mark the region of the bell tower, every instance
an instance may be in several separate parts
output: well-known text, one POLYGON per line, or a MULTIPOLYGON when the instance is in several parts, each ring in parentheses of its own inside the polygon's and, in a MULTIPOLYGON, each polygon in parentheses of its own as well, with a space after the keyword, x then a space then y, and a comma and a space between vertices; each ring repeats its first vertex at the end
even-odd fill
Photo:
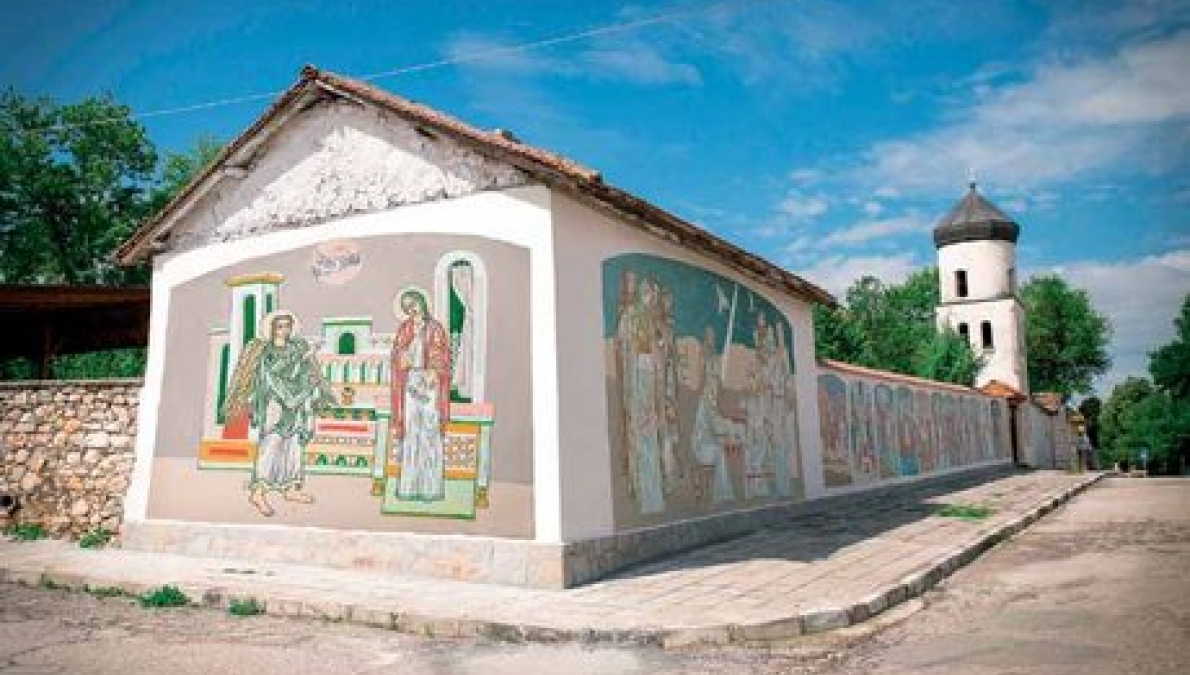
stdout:
POLYGON ((977 354, 982 354, 985 364, 975 381, 978 388, 996 379, 1024 393, 1028 393, 1023 306, 1017 294, 1016 247, 1020 226, 979 193, 973 180, 966 194, 932 231, 938 255, 940 302, 935 313, 939 327, 949 327, 965 337, 977 354))

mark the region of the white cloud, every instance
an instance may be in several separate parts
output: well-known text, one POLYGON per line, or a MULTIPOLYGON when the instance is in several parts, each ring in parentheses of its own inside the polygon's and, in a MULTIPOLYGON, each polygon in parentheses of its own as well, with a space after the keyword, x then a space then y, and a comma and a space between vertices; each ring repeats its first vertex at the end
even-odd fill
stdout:
POLYGON ((1168 134, 1170 126, 1183 128, 1190 124, 1190 77, 1186 77, 1185 64, 1190 63, 1190 30, 1126 46, 1108 57, 1070 62, 1052 60, 1032 70, 1027 81, 986 88, 972 94, 969 105, 957 108, 942 126, 917 135, 877 142, 864 153, 864 162, 854 173, 865 183, 914 192, 950 192, 972 168, 982 176, 998 177, 1033 186, 1060 183, 1101 170, 1123 166, 1136 170, 1169 170, 1185 162, 1190 142, 1185 135, 1168 134))
POLYGON ((806 195, 796 191, 791 191, 778 205, 778 212, 796 220, 809 220, 826 213, 829 209, 829 203, 823 195, 806 195))
POLYGON ((444 48, 447 58, 460 60, 463 68, 524 78, 549 76, 609 80, 652 86, 677 84, 690 86, 702 84, 701 73, 692 64, 668 58, 660 46, 643 42, 637 38, 622 36, 601 39, 567 56, 554 52, 526 50, 492 36, 470 33, 460 33, 449 39, 444 48))
POLYGON ((871 216, 876 216, 884 211, 884 207, 879 202, 872 200, 865 202, 862 208, 865 214, 871 216))
POLYGON ((858 279, 864 276, 873 276, 887 283, 899 283, 922 266, 908 252, 885 256, 830 256, 817 259, 810 267, 794 268, 795 272, 824 288, 838 297, 843 296, 848 288, 858 279))
POLYGON ((535 52, 519 49, 509 43, 493 37, 468 32, 458 34, 448 39, 444 48, 446 58, 461 61, 463 67, 477 70, 496 71, 523 76, 556 73, 564 74, 572 70, 570 66, 541 52, 535 52))
POLYGON ((932 226, 932 222, 920 214, 916 213, 909 213, 900 216, 861 223, 848 228, 835 231, 820 240, 820 247, 825 248, 839 246, 853 246, 862 245, 874 240, 903 234, 928 232, 932 226))
POLYGON ((1148 353, 1169 342, 1174 336, 1173 320, 1178 313, 1183 299, 1190 290, 1190 247, 1136 260, 1113 263, 1094 261, 1076 261, 1054 269, 1074 286, 1088 290, 1095 308, 1111 320, 1114 332, 1111 348, 1113 367, 1095 383, 1100 394, 1106 395, 1112 386, 1130 375, 1147 375, 1148 353))
POLYGON ((659 49, 641 42, 625 42, 617 45, 595 48, 583 53, 580 58, 591 76, 646 85, 664 85, 669 84, 698 85, 703 82, 699 71, 692 64, 668 60, 659 49))
POLYGON ((808 168, 801 168, 793 170, 789 174, 789 179, 795 183, 804 186, 821 180, 824 176, 824 172, 820 169, 808 168))

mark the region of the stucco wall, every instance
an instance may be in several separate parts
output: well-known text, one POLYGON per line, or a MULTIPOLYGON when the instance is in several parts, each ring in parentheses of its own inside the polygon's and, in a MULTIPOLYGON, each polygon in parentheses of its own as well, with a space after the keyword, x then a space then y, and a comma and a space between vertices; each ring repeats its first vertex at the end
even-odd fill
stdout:
MULTIPOLYGON (((529 370, 528 255, 523 248, 474 236, 412 235, 333 239, 332 250, 349 251, 353 269, 338 270, 332 280, 315 272, 318 257, 326 255, 326 242, 242 261, 206 273, 172 290, 164 357, 164 383, 161 406, 169 418, 156 432, 149 518, 234 523, 268 522, 347 529, 478 533, 517 537, 533 537, 531 401, 529 370), (484 496, 458 496, 483 502, 471 507, 407 503, 390 495, 401 483, 374 460, 373 443, 380 444, 390 467, 400 461, 401 449, 392 437, 398 427, 390 386, 397 366, 392 357, 394 334, 405 317, 397 299, 410 288, 421 288, 440 327, 449 323, 449 309, 440 305, 442 262, 464 254, 483 268, 472 283, 486 293, 486 307, 471 307, 473 315, 482 313, 483 343, 475 354, 485 384, 481 399, 466 404, 493 407, 490 435, 490 487, 484 496), (301 488, 315 503, 293 503, 275 494, 266 497, 275 513, 265 521, 259 504, 250 504, 245 484, 261 473, 260 464, 233 456, 238 448, 254 447, 259 456, 263 428, 237 442, 231 418, 218 423, 220 370, 229 375, 223 399, 231 399, 251 342, 239 348, 241 356, 220 364, 220 349, 228 340, 244 342, 235 329, 242 303, 235 302, 236 281, 273 273, 266 285, 275 292, 274 308, 294 313, 299 323, 293 332, 307 341, 336 400, 315 418, 314 437, 303 444, 305 481, 301 488), (352 355, 335 354, 345 327, 353 329, 352 355), (394 414, 385 427, 383 416, 394 414)), ((443 500, 454 500, 453 493, 483 467, 459 468, 460 480, 447 480, 443 500)), ((469 415, 452 407, 451 420, 469 415)), ((439 401, 448 393, 435 389, 439 401)))
POLYGON ((15 496, 19 501, 16 522, 41 524, 48 533, 61 536, 76 536, 101 528, 113 533, 118 532, 122 520, 124 499, 133 463, 133 447, 140 380, 116 380, 108 381, 0 382, 0 493, 15 496))
POLYGON ((1019 408, 1020 421, 1021 459, 1025 465, 1035 468, 1064 469, 1070 467, 1072 461, 1077 455, 1066 409, 1050 412, 1033 401, 1028 401, 1021 404, 1019 408))
POLYGON ((459 197, 481 192, 528 184, 525 174, 511 166, 490 159, 450 139, 414 126, 391 114, 345 101, 319 103, 291 120, 257 152, 253 166, 244 176, 230 172, 182 218, 171 241, 175 253, 212 243, 230 241, 273 231, 305 226, 352 214, 385 211, 401 206, 459 197))
POLYGON ((840 365, 822 364, 818 376, 818 399, 822 440, 822 472, 825 489, 832 493, 866 489, 898 481, 1011 461, 1011 420, 1007 402, 963 387, 934 384, 922 380, 840 365))
MULTIPOLYGON (((559 338, 560 446, 562 450, 563 523, 568 540, 584 538, 803 499, 806 492, 801 448, 808 443, 807 434, 818 430, 806 417, 812 416, 813 337, 808 303, 783 295, 743 277, 717 261, 706 259, 621 223, 564 195, 553 193, 554 209, 559 338), (740 343, 732 346, 722 411, 741 422, 728 460, 734 488, 734 498, 715 500, 707 485, 695 483, 699 465, 692 446, 692 428, 702 381, 699 373, 689 372, 679 377, 677 439, 672 452, 678 457, 678 477, 663 488, 661 510, 642 508, 640 493, 630 488, 632 464, 622 440, 623 416, 619 408, 624 391, 615 377, 614 316, 607 316, 609 296, 613 305, 620 278, 604 275, 608 265, 627 260, 624 256, 639 256, 641 278, 652 275, 664 286, 686 274, 690 283, 704 283, 712 290, 717 280, 726 296, 724 304, 714 293, 696 301, 675 293, 676 302, 704 302, 721 346, 735 287, 739 326, 736 341, 753 329, 761 306, 771 307, 789 333, 782 336, 791 362, 788 423, 792 436, 782 435, 783 442, 769 454, 782 453, 788 462, 788 483, 766 495, 746 494, 743 482, 744 452, 743 396, 755 348, 740 343)), ((680 366, 688 371, 702 361, 695 358, 699 335, 678 335, 683 346, 680 366)))
POLYGON ((1015 244, 1008 241, 984 240, 956 243, 945 246, 938 250, 938 262, 941 287, 940 294, 942 303, 979 299, 987 299, 1010 296, 1015 292, 1009 272, 1015 268, 1015 244), (955 276, 956 270, 965 270, 967 274, 968 295, 964 298, 958 297, 955 276))

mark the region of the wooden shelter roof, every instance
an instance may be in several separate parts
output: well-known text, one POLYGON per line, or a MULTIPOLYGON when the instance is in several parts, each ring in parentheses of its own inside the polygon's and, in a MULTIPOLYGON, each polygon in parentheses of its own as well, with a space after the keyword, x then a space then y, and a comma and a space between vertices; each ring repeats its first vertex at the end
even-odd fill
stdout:
POLYGON ((150 293, 147 287, 73 286, 60 285, 0 285, 0 358, 27 357, 45 364, 56 355, 129 347, 147 346, 150 309, 150 293))

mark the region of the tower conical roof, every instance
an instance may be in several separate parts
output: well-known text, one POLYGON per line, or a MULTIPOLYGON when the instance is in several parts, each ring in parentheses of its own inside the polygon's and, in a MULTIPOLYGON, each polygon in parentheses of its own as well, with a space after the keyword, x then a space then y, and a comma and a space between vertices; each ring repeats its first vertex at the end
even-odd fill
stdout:
POLYGON ((1019 235, 1019 225, 983 196, 972 182, 967 193, 938 224, 933 231, 934 244, 938 248, 952 244, 971 241, 996 240, 1016 242, 1019 235))

